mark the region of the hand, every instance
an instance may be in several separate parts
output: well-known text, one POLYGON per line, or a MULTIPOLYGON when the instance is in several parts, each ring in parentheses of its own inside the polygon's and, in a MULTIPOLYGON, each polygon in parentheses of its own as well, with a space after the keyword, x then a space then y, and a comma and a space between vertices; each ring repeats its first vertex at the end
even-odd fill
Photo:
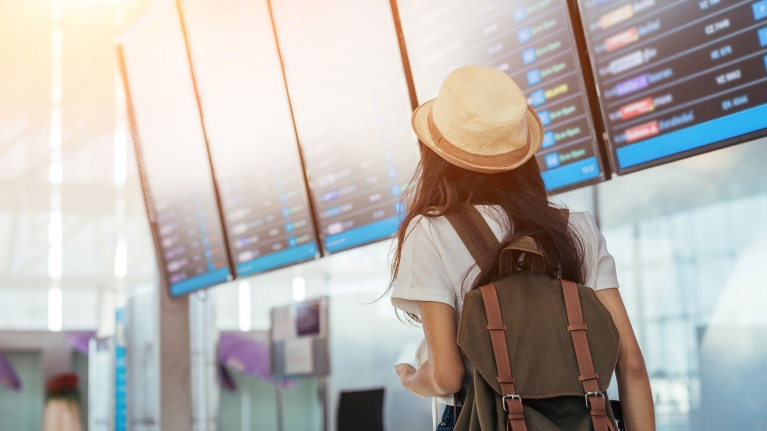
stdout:
POLYGON ((419 397, 424 398, 425 396, 415 391, 410 384, 410 379, 414 376, 417 371, 414 367, 406 363, 403 363, 395 365, 395 371, 400 378, 403 387, 412 393, 419 396, 419 397))

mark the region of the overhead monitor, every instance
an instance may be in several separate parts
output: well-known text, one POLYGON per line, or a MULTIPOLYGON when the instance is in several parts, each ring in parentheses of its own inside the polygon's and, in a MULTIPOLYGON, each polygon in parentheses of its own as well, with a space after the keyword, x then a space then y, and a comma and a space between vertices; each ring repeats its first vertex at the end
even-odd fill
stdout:
POLYGON ((528 103, 535 109, 545 128, 542 148, 537 157, 548 191, 562 191, 597 182, 606 178, 599 144, 601 134, 595 126, 581 62, 576 45, 570 11, 567 0, 545 0, 493 1, 457 0, 448 2, 437 0, 412 1, 400 0, 397 3, 418 101, 423 103, 437 96, 441 84, 451 71, 466 65, 485 65, 504 72, 516 82, 528 98, 528 103))
POLYGON ((389 0, 374 0, 339 2, 331 0, 272 0, 271 4, 299 141, 303 156, 323 249, 331 253, 390 237, 397 229, 402 214, 401 193, 419 158, 417 141, 410 127, 411 104, 389 0))
POLYGON ((232 256, 238 276, 254 274, 312 259, 320 255, 296 137, 267 0, 182 0, 180 4, 207 137, 222 202, 223 214, 232 256))
POLYGON ((600 95, 602 115, 608 132, 612 155, 618 173, 626 173, 720 148, 767 134, 767 0, 734 2, 721 0, 667 1, 654 0, 624 1, 581 0, 579 4, 600 95))
POLYGON ((229 280, 232 276, 213 177, 178 12, 172 0, 160 0, 120 38, 123 71, 134 129, 134 136, 149 218, 157 246, 159 266, 172 295, 179 295, 229 280))

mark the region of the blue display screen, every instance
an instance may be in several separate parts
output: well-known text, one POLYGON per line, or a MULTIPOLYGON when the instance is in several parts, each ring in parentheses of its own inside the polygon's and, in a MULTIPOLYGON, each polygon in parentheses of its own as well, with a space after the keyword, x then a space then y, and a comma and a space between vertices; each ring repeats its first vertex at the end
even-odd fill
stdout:
POLYGON ((396 231, 402 211, 401 196, 409 176, 414 170, 419 158, 417 142, 410 128, 411 105, 390 3, 386 0, 339 2, 332 0, 272 0, 271 4, 299 141, 322 246, 325 253, 334 253, 390 237, 396 231))
POLYGON ((158 250, 158 264, 171 293, 179 295, 224 282, 232 278, 232 274, 204 132, 196 97, 179 14, 174 1, 160 0, 124 34, 120 41, 124 60, 123 64, 135 133, 140 172, 146 186, 143 190, 148 204, 148 212, 158 250))
POLYGON ((742 1, 737 3, 714 0, 661 2, 657 0, 597 2, 593 0, 581 0, 580 7, 594 70, 601 97, 601 108, 617 170, 624 173, 697 154, 764 134, 767 127, 767 1, 742 1))
POLYGON ((442 82, 452 70, 462 66, 480 64, 495 68, 508 74, 528 97, 528 103, 535 109, 545 129, 542 147, 537 157, 547 189, 554 192, 594 183, 605 178, 598 141, 574 36, 569 8, 565 0, 524 0, 500 2, 477 2, 473 0, 459 0, 448 2, 437 0, 410 1, 399 0, 398 7, 419 104, 436 97, 442 82), (439 19, 427 19, 433 13, 439 13, 439 19))
POLYGON ((250 275, 313 259, 320 255, 283 73, 268 6, 266 0, 182 0, 180 4, 211 157, 215 170, 222 202, 222 210, 232 258, 238 276, 250 275))

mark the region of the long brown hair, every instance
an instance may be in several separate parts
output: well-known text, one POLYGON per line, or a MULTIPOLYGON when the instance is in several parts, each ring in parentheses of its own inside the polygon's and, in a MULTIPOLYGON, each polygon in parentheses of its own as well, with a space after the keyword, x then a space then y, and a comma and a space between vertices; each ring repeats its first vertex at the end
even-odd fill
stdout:
MULTIPOLYGON (((499 247, 494 253, 496 257, 479 266, 480 274, 471 287, 476 288, 493 280, 497 271, 497 256, 501 249, 520 237, 529 236, 536 240, 543 253, 549 275, 566 279, 582 284, 585 279, 585 273, 582 244, 578 235, 563 222, 560 212, 549 201, 538 163, 533 157, 518 168, 502 173, 486 174, 470 171, 449 163, 427 147, 422 145, 422 157, 410 183, 403 196, 407 212, 397 232, 397 241, 391 268, 390 289, 394 286, 399 269, 402 249, 408 233, 408 227, 413 218, 420 215, 429 218, 440 217, 451 213, 465 205, 495 205, 499 210, 499 222, 506 232, 499 247)), ((412 320, 419 321, 418 317, 407 313, 412 320)))

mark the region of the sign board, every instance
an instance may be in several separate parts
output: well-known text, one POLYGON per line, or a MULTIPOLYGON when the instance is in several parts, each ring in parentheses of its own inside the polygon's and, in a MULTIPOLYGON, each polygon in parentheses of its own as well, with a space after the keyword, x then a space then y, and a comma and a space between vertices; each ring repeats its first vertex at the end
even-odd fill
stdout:
POLYGON ((281 307, 271 309, 271 329, 270 331, 272 376, 279 377, 322 376, 330 373, 328 334, 328 301, 327 297, 316 299, 281 307))

